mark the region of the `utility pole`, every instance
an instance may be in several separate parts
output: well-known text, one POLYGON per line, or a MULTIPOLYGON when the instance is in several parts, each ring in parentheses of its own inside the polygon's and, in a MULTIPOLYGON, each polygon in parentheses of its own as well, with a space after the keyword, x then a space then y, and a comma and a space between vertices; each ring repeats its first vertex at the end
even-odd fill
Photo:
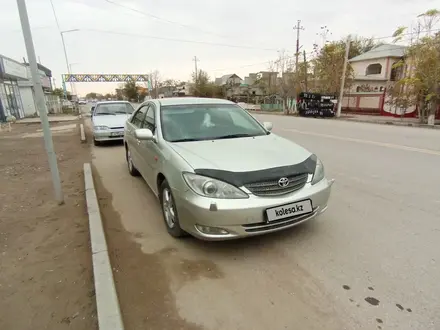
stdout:
POLYGON ((297 31, 296 48, 296 65, 295 69, 296 71, 298 70, 299 56, 299 51, 300 47, 299 44, 300 34, 300 30, 304 30, 304 27, 301 26, 301 20, 299 20, 298 19, 297 24, 293 29, 297 31))
POLYGON ((308 90, 308 84, 307 80, 308 72, 306 56, 306 51, 304 50, 303 49, 304 66, 304 72, 305 70, 304 74, 305 88, 306 93, 308 90))
POLYGON ((197 62, 199 61, 197 57, 198 56, 194 56, 193 60, 195 63, 195 82, 197 86, 198 77, 198 73, 197 62))
POLYGON ((47 115, 47 109, 40 75, 39 74, 35 52, 28 16, 25 0, 17 0, 17 4, 21 23, 24 40, 31 72, 37 106, 42 126, 44 137, 45 146, 47 154, 56 198, 59 204, 64 204, 64 199, 61 184, 56 155, 53 146, 52 136, 47 115))
POLYGON ((341 80, 340 92, 339 97, 337 110, 336 117, 340 117, 341 116, 341 112, 343 99, 343 95, 345 84, 346 69, 347 69, 348 60, 350 45, 350 38, 351 40, 350 34, 347 38, 346 45, 344 61, 342 73, 341 80))
POLYGON ((297 98, 298 81, 299 79, 298 75, 299 55, 300 46, 299 44, 300 34, 300 30, 304 30, 304 27, 301 26, 301 20, 297 20, 297 25, 292 29, 296 30, 297 34, 296 45, 296 52, 295 57, 296 55, 295 70, 295 98, 297 98))

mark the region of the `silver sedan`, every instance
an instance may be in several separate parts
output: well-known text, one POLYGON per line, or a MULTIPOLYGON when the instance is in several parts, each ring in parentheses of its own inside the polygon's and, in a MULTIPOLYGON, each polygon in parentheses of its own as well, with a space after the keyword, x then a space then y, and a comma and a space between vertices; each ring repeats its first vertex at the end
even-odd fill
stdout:
POLYGON ((103 142, 119 140, 123 140, 124 132, 124 127, 126 120, 130 117, 134 110, 133 106, 129 102, 123 101, 106 101, 104 102, 98 102, 91 110, 91 114, 93 126, 93 140, 95 145, 99 145, 103 142))
POLYGON ((125 124, 124 140, 128 170, 133 176, 141 175, 160 201, 167 230, 173 237, 180 237, 188 233, 203 240, 224 240, 268 233, 291 227, 312 219, 324 212, 327 208, 333 180, 326 180, 323 163, 312 153, 290 141, 271 133, 272 124, 259 122, 247 112, 232 102, 220 99, 190 98, 171 98, 145 101, 125 124))

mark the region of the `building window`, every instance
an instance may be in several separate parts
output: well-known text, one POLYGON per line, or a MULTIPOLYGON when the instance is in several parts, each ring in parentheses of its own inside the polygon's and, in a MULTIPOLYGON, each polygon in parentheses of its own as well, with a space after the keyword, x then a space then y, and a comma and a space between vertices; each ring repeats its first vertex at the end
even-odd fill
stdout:
POLYGON ((367 67, 366 71, 366 75, 381 74, 382 66, 381 64, 377 63, 373 64, 371 64, 367 67))
POLYGON ((402 75, 403 67, 403 65, 398 65, 396 64, 401 64, 400 61, 398 61, 393 63, 390 76, 390 81, 395 81, 400 79, 402 75))

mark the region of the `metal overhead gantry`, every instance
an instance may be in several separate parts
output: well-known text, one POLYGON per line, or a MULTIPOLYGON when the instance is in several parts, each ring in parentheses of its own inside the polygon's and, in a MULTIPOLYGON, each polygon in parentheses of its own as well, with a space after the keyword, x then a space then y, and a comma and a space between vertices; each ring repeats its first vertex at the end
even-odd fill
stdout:
POLYGON ((71 82, 69 83, 78 82, 127 82, 131 81, 140 82, 149 82, 149 74, 62 74, 63 82, 71 82))

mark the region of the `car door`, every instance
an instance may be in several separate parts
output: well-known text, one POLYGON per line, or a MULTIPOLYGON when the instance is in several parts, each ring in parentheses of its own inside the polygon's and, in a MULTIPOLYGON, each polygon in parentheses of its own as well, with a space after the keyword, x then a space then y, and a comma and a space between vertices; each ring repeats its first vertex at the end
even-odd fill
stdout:
POLYGON ((127 122, 126 124, 125 137, 125 141, 130 151, 133 163, 140 173, 142 173, 141 167, 143 166, 143 162, 139 154, 139 150, 140 140, 137 139, 135 135, 135 130, 141 128, 148 108, 147 105, 144 105, 139 108, 127 122))
MULTIPOLYGON (((157 143, 154 141, 140 141, 139 148, 140 156, 145 167, 145 175, 144 177, 147 182, 152 190, 156 192, 156 187, 155 185, 157 173, 157 168, 156 164, 157 160, 155 157, 157 156, 157 143)), ((142 128, 150 129, 156 137, 156 110, 154 104, 149 103, 148 109, 145 116, 143 121, 142 128)))

